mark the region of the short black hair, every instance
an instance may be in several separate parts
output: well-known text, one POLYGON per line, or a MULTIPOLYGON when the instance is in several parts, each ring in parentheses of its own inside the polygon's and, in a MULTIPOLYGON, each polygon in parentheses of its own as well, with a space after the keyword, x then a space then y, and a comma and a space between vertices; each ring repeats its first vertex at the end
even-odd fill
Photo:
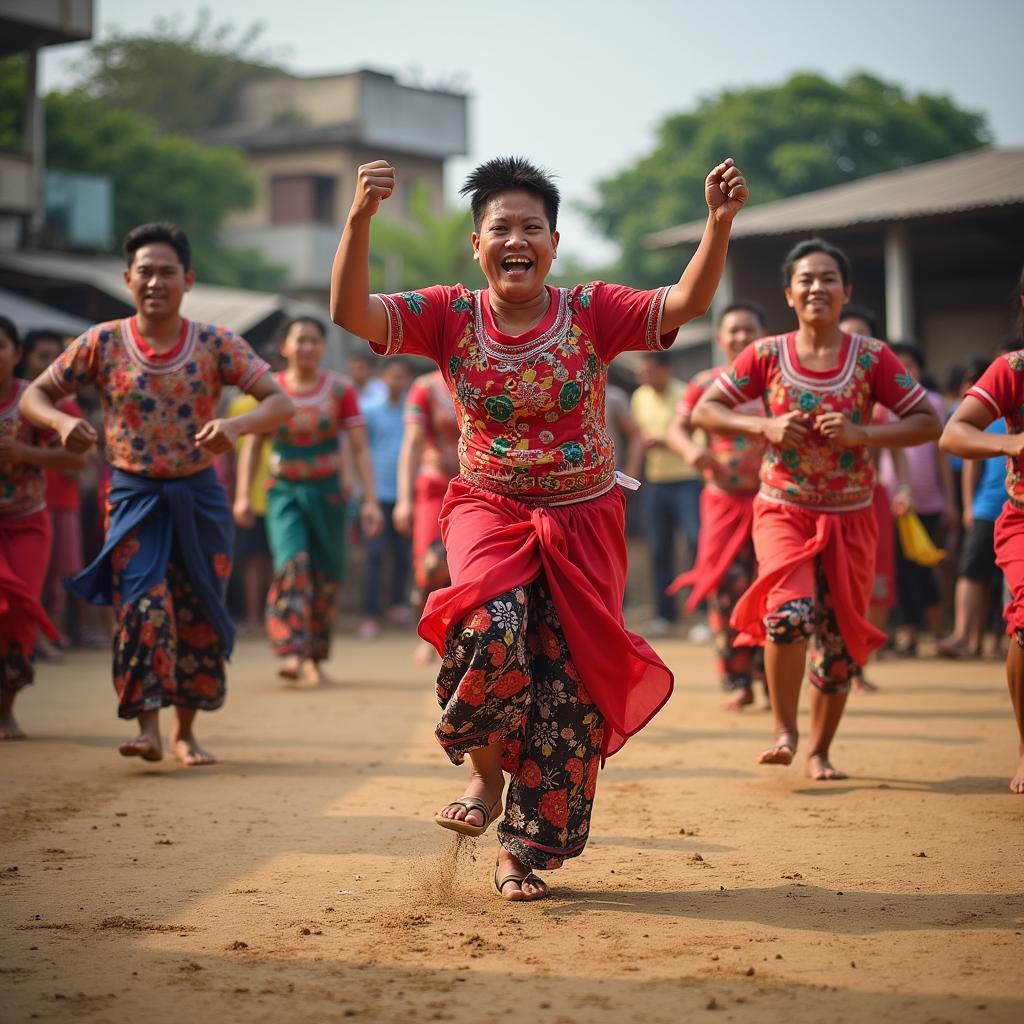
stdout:
POLYGON ((311 315, 302 315, 286 320, 277 333, 277 347, 281 347, 294 326, 301 324, 306 324, 311 326, 319 332, 321 336, 326 340, 327 336, 326 327, 323 321, 311 315))
POLYGON ((138 249, 148 244, 163 243, 170 245, 175 251, 185 271, 191 270, 191 245, 186 234, 178 225, 168 222, 150 222, 131 229, 124 238, 123 250, 127 265, 131 266, 135 254, 138 249))
POLYGON ((727 305, 722 311, 718 318, 718 326, 720 326, 728 314, 735 312, 747 312, 753 315, 758 321, 763 328, 767 326, 767 320, 765 312, 761 306, 749 300, 737 300, 727 305))
POLYGON ((13 343, 15 349, 21 349, 21 339, 17 328, 13 322, 5 316, 0 315, 0 332, 6 333, 13 343))
POLYGON ((926 369, 926 360, 923 349, 914 341, 908 339, 890 343, 889 347, 894 354, 902 361, 908 356, 915 361, 922 371, 926 369))
POLYGON ((852 268, 848 257, 840 248, 819 237, 814 237, 797 243, 789 252, 782 263, 782 275, 783 287, 789 287, 795 265, 800 260, 811 254, 819 252, 831 257, 837 263, 844 286, 852 284, 852 268))
POLYGON ((459 192, 462 197, 469 196, 475 230, 479 231, 484 211, 488 202, 497 195, 508 191, 521 190, 534 194, 542 200, 551 232, 555 232, 560 201, 560 193, 550 174, 521 157, 508 156, 495 158, 479 165, 470 173, 459 192))
POLYGON ((20 357, 15 370, 15 376, 25 377, 26 369, 26 362, 34 349, 38 344, 48 342, 55 342, 62 351, 65 344, 65 336, 61 333, 52 329, 43 328, 30 330, 26 332, 22 340, 20 357))
POLYGON ((864 321, 868 326, 872 338, 881 339, 879 331, 879 325, 876 314, 871 310, 864 306, 851 303, 844 306, 840 315, 839 321, 856 318, 864 321))

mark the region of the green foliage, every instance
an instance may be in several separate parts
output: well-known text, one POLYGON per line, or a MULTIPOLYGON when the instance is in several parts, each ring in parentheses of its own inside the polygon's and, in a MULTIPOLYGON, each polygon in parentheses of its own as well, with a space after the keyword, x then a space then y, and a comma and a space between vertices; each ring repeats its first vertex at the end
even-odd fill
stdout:
POLYGON ((447 211, 439 215, 432 211, 428 189, 421 183, 410 189, 408 209, 410 221, 400 221, 388 216, 388 202, 383 203, 379 216, 374 217, 371 252, 371 288, 375 291, 394 292, 424 287, 429 285, 462 283, 471 288, 483 287, 485 283, 472 254, 470 235, 474 228, 469 210, 447 211))
POLYGON ((622 256, 614 277, 637 285, 654 286, 679 276, 678 255, 647 252, 642 241, 646 234, 705 216, 702 182, 710 169, 724 157, 732 156, 748 178, 752 204, 831 186, 855 179, 989 145, 993 139, 983 114, 959 109, 949 97, 925 94, 909 95, 900 87, 863 72, 836 83, 816 74, 799 73, 780 85, 722 92, 699 103, 696 110, 671 116, 662 121, 654 151, 621 172, 598 183, 598 202, 588 211, 596 226, 622 245, 622 256))
POLYGON ((11 150, 21 150, 23 142, 26 62, 21 55, 0 58, 0 149, 11 150))
POLYGON ((205 7, 198 12, 192 29, 179 28, 169 19, 158 19, 148 33, 137 35, 114 34, 91 44, 86 57, 75 67, 81 79, 79 91, 112 107, 131 110, 151 119, 162 131, 193 134, 229 121, 234 117, 242 86, 257 78, 284 73, 271 54, 256 47, 264 29, 259 23, 237 30, 229 24, 213 25, 211 11, 205 7))

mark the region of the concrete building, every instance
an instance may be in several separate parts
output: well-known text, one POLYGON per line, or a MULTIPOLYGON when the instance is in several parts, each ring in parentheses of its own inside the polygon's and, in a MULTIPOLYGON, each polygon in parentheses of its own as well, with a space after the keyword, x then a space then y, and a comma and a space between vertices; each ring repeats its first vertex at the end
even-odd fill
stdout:
POLYGON ((358 166, 374 158, 388 159, 397 169, 402 186, 387 206, 386 215, 402 217, 412 188, 424 187, 435 210, 442 210, 444 159, 467 153, 467 98, 463 94, 401 85, 390 75, 366 69, 349 73, 305 78, 289 75, 272 76, 249 83, 242 92, 237 120, 202 136, 205 142, 241 147, 259 180, 259 197, 255 208, 235 216, 227 226, 226 239, 233 244, 259 249, 268 259, 288 266, 287 292, 321 304, 326 300, 330 268, 340 232, 350 202, 358 166))
MULTIPOLYGON (((854 266, 854 301, 877 311, 889 340, 915 339, 925 347, 931 372, 939 378, 948 367, 975 355, 989 355, 995 342, 1011 333, 1014 314, 1013 292, 1024 258, 1024 148, 975 151, 752 207, 742 212, 734 226, 726 272, 715 300, 717 310, 739 296, 759 302, 767 311, 771 330, 790 330, 796 323, 783 298, 779 269, 787 250, 800 239, 819 234, 846 250, 854 266)), ((693 251, 704 227, 703 219, 650 235, 647 243, 653 248, 693 251)))

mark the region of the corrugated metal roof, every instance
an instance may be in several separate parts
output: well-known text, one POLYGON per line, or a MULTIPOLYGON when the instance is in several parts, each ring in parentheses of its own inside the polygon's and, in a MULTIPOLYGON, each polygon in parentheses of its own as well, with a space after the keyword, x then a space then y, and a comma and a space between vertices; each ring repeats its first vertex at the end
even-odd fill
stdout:
MULTIPOLYGON (((744 209, 733 225, 733 238, 777 235, 910 220, 951 213, 1024 204, 1024 148, 1006 148, 971 152, 924 164, 888 172, 840 185, 744 209)), ((702 219, 648 235, 645 244, 656 250, 699 241, 706 222, 702 219)), ((756 190, 756 180, 750 187, 756 190)))
POLYGON ((53 330, 69 336, 77 336, 91 325, 85 320, 0 287, 0 313, 9 318, 22 333, 32 330, 53 330))
MULTIPOLYGON (((185 296, 181 311, 190 318, 198 321, 223 325, 240 334, 244 334, 276 313, 289 311, 298 304, 278 294, 198 284, 185 296)), ((0 266, 23 274, 87 284, 129 305, 131 300, 123 279, 124 263, 115 258, 34 252, 0 252, 0 266)))

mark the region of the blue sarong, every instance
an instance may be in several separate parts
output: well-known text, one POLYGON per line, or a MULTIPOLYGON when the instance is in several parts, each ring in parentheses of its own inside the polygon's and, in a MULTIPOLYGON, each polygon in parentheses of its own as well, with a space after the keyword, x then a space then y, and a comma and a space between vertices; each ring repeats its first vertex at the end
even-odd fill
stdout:
POLYGON ((73 593, 91 604, 112 604, 112 555, 119 542, 135 529, 140 547, 131 560, 130 570, 122 574, 120 600, 131 605, 165 580, 172 547, 176 544, 189 580, 222 641, 226 658, 233 649, 235 630, 224 600, 227 581, 216 569, 228 567, 233 540, 233 523, 226 495, 212 467, 198 473, 184 477, 163 479, 149 478, 114 469, 109 497, 110 521, 103 548, 95 560, 66 584, 73 593))

